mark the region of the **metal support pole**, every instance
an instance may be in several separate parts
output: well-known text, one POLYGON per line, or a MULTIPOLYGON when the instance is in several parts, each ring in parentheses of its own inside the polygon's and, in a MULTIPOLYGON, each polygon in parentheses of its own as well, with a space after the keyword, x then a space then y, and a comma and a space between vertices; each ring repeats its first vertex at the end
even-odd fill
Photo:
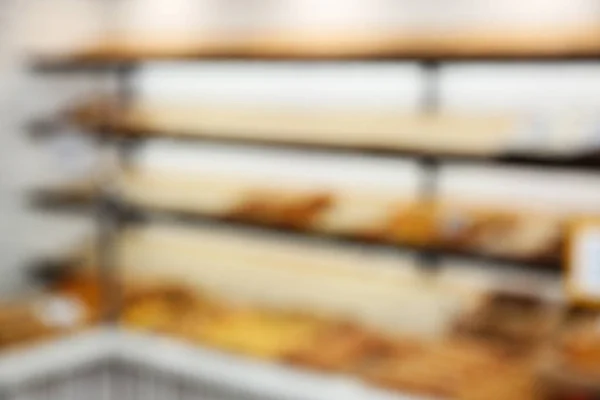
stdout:
POLYGON ((115 184, 115 175, 128 165, 132 150, 130 141, 123 141, 115 130, 119 123, 119 118, 134 99, 135 89, 132 79, 136 68, 130 65, 118 65, 114 71, 117 85, 114 108, 107 110, 102 131, 102 144, 116 153, 108 172, 100 186, 100 196, 97 207, 97 213, 99 233, 98 248, 98 261, 99 275, 101 282, 103 302, 105 308, 103 315, 107 323, 113 324, 118 323, 122 301, 122 294, 120 276, 118 251, 117 247, 119 234, 125 225, 124 208, 120 200, 120 194, 115 184))
MULTIPOLYGON (((433 114, 439 112, 440 104, 440 66, 438 61, 432 60, 430 61, 424 61, 422 65, 424 76, 424 87, 421 102, 421 112, 425 114, 433 114)), ((440 166, 439 159, 434 156, 429 156, 425 155, 419 158, 419 164, 421 171, 421 178, 419 190, 419 201, 426 203, 431 203, 437 199, 439 188, 440 166)), ((435 270, 439 262, 439 258, 435 251, 429 249, 425 249, 420 253, 421 263, 425 266, 435 270)))
POLYGON ((434 113, 439 111, 440 105, 440 65, 439 61, 434 60, 422 61, 422 68, 424 76, 424 88, 421 101, 421 109, 423 112, 434 113))
MULTIPOLYGON (((115 117, 114 121, 118 123, 117 119, 120 115, 124 115, 129 107, 132 105, 136 98, 135 85, 133 79, 137 70, 137 64, 125 64, 117 66, 116 72, 117 76, 117 93, 115 113, 115 117)), ((127 136, 118 135, 115 145, 117 146, 119 168, 127 168, 131 165, 132 157, 139 143, 139 141, 127 136)))
POLYGON ((119 228, 119 220, 110 190, 101 190, 101 194, 97 201, 96 208, 97 210, 96 215, 98 227, 97 258, 98 277, 101 290, 102 305, 103 305, 102 315, 104 323, 115 324, 118 320, 120 305, 120 288, 117 271, 118 259, 116 252, 116 234, 119 228))
MULTIPOLYGON (((423 63, 424 83, 423 95, 421 101, 421 112, 425 114, 434 114, 439 112, 440 104, 440 72, 438 61, 426 61, 423 63)), ((423 175, 420 190, 421 201, 429 201, 434 200, 437 194, 439 179, 439 159, 434 156, 425 156, 420 158, 420 163, 423 175)))

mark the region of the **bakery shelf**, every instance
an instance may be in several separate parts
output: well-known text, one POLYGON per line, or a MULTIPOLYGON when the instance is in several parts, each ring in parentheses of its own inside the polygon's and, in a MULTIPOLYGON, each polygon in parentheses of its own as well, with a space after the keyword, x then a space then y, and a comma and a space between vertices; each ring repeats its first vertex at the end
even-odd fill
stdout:
MULTIPOLYGON (((511 257, 481 253, 455 248, 437 248, 429 246, 403 243, 390 243, 385 241, 348 235, 261 223, 246 220, 234 219, 225 216, 198 211, 184 210, 168 207, 140 205, 121 199, 115 201, 119 210, 120 218, 130 223, 139 224, 155 222, 176 222, 191 226, 218 227, 233 227, 237 229, 265 235, 284 236, 296 241, 303 241, 323 243, 328 243, 345 246, 369 246, 374 248, 381 247, 396 249, 403 252, 418 254, 425 254, 431 257, 453 257, 469 262, 511 266, 520 265, 530 268, 552 271, 559 273, 561 269, 560 256, 544 258, 511 257)), ((95 196, 92 192, 88 192, 88 197, 72 196, 60 188, 45 188, 30 192, 30 200, 33 205, 41 209, 60 210, 70 212, 86 212, 91 210, 94 203, 95 196)))
POLYGON ((546 53, 527 52, 469 53, 463 54, 450 52, 433 54, 417 52, 396 53, 376 55, 360 54, 300 55, 262 55, 247 53, 215 54, 211 55, 199 54, 188 54, 142 55, 135 57, 114 55, 108 54, 89 58, 82 56, 67 56, 63 58, 52 58, 39 57, 30 61, 31 67, 34 71, 42 73, 71 73, 83 71, 88 72, 102 73, 112 70, 116 71, 132 68, 149 62, 190 62, 213 61, 233 62, 240 61, 257 61, 285 63, 317 63, 344 63, 357 61, 368 62, 416 62, 424 64, 459 63, 497 64, 538 63, 600 63, 600 45, 598 50, 588 52, 568 51, 561 51, 546 53))
POLYGON ((213 133, 209 130, 159 128, 150 124, 138 124, 125 120, 104 125, 98 120, 94 121, 85 118, 79 119, 64 115, 57 118, 44 118, 32 121, 26 129, 34 139, 43 139, 57 134, 70 124, 82 128, 86 134, 98 139, 106 136, 106 132, 110 130, 110 136, 130 145, 149 140, 155 139, 194 144, 234 144, 269 149, 298 150, 326 154, 332 153, 398 157, 429 163, 444 162, 456 162, 468 164, 564 169, 586 171, 600 171, 600 150, 588 147, 584 151, 576 153, 553 154, 541 152, 509 151, 493 151, 487 149, 482 153, 454 151, 433 150, 428 151, 424 148, 405 148, 379 145, 375 146, 356 144, 345 144, 291 140, 272 138, 264 138, 265 134, 254 137, 244 132, 213 133))
MULTIPOLYGON (((536 356, 530 343, 539 344, 553 328, 556 305, 535 297, 475 291, 412 273, 409 259, 400 264, 385 256, 365 256, 357 252, 336 262, 329 257, 342 254, 325 248, 308 251, 306 246, 283 242, 276 243, 253 236, 175 228, 154 227, 130 230, 119 238, 121 256, 118 263, 126 294, 120 329, 114 347, 105 350, 113 362, 130 362, 168 374, 184 377, 199 384, 211 382, 216 386, 270 398, 300 398, 292 390, 309 387, 304 393, 309 399, 316 388, 327 389, 314 394, 319 399, 355 398, 402 398, 402 393, 464 393, 460 398, 471 398, 470 371, 487 373, 492 367, 495 373, 473 389, 476 393, 522 382, 528 392, 531 370, 521 362, 536 356), (271 338, 281 334, 281 343, 261 340, 261 331, 271 338), (518 329, 500 322, 516 316, 518 329), (259 255, 256 249, 275 251, 279 256, 259 255), (400 394, 372 389, 376 386, 392 388, 400 394), (332 351, 324 351, 321 343, 331 343, 332 351), (170 338, 141 332, 158 331, 170 338), (313 344, 306 346, 297 333, 313 344), (244 371, 253 371, 250 376, 238 376, 244 371), (410 365, 407 370, 395 367, 410 365), (512 372, 524 373, 516 377, 512 372)), ((509 394, 497 398, 515 399, 514 390, 521 392, 520 387, 508 387, 509 394)))
POLYGON ((341 245, 360 246, 387 247, 416 255, 423 254, 433 257, 454 257, 468 262, 483 263, 512 266, 517 265, 522 265, 530 268, 560 272, 562 263, 558 260, 540 260, 520 259, 482 254, 456 249, 437 249, 424 246, 404 244, 391 244, 374 240, 310 231, 304 231, 288 228, 263 225, 242 221, 235 221, 225 218, 186 212, 163 211, 134 208, 129 209, 128 219, 142 223, 147 222, 155 222, 174 221, 192 226, 221 227, 232 227, 266 235, 282 235, 291 239, 312 242, 322 242, 341 245))
POLYGON ((286 61, 338 61, 361 60, 367 61, 388 60, 432 62, 472 62, 573 61, 597 61, 600 55, 599 26, 593 25, 574 29, 518 30, 507 31, 447 32, 440 34, 392 33, 375 35, 361 36, 350 34, 326 37, 306 37, 296 34, 292 35, 281 32, 272 32, 226 41, 221 38, 206 38, 200 42, 161 43, 160 38, 139 40, 120 38, 97 42, 65 54, 38 57, 33 63, 35 69, 45 71, 69 71, 81 69, 101 69, 107 67, 123 67, 151 61, 245 60, 286 61))
MULTIPOLYGON (((158 326, 177 338, 204 346, 263 360, 357 377, 371 384, 396 390, 454 398, 473 398, 466 392, 486 390, 470 384, 471 374, 498 367, 498 382, 520 391, 516 382, 502 372, 502 367, 517 368, 526 378, 532 370, 520 368, 520 362, 536 356, 533 349, 547 337, 555 323, 555 306, 535 298, 466 292, 456 286, 415 275, 406 275, 399 267, 384 272, 376 256, 368 266, 361 258, 340 263, 324 264, 327 252, 302 251, 302 247, 291 246, 278 247, 292 252, 275 257, 253 258, 254 247, 266 243, 258 239, 218 242, 203 243, 209 230, 202 234, 168 231, 149 233, 145 230, 130 235, 123 252, 128 260, 123 266, 125 279, 143 275, 182 283, 180 300, 161 294, 160 286, 150 288, 147 297, 131 301, 124 312, 125 325, 137 330, 153 330, 155 318, 139 314, 150 304, 170 304, 178 310, 189 306, 178 318, 159 319, 158 326), (210 318, 196 330, 188 329, 198 314, 210 315, 214 306, 218 310, 216 319, 210 318), (518 333, 502 324, 506 312, 517 319, 518 333), (331 334, 317 335, 307 348, 297 337, 312 338, 313 328, 331 334), (172 262, 176 273, 161 271, 165 262, 172 262), (499 341, 481 342, 491 331, 499 341), (505 350, 515 356, 497 357, 500 349, 505 350), (474 371, 468 367, 474 359, 478 369, 474 371), (242 253, 233 255, 231 244, 242 253), (168 244, 175 234, 179 240, 168 244), (193 320, 187 323, 186 310, 193 320), (323 316, 314 321, 313 315, 323 316), (186 248, 186 256, 179 255, 186 248)), ((497 398, 524 399, 513 392, 512 397, 499 394, 497 398)))

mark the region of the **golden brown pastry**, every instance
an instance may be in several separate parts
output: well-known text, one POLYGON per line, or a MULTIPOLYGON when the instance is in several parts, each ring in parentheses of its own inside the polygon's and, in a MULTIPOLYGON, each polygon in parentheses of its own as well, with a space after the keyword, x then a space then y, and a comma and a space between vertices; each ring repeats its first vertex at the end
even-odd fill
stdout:
POLYGON ((438 233, 438 227, 439 209, 434 203, 427 202, 412 205, 408 207, 402 206, 400 210, 393 212, 384 230, 385 238, 394 242, 419 246, 426 246, 431 245, 437 241, 438 233))
POLYGON ((322 213, 332 206, 333 200, 331 196, 326 194, 315 194, 297 200, 286 205, 281 211, 280 223, 287 227, 298 229, 303 229, 311 226, 316 218, 322 213))
POLYGON ((327 194, 287 194, 275 192, 261 191, 260 192, 250 193, 234 211, 230 215, 232 218, 244 221, 256 222, 296 229, 305 229, 311 226, 313 222, 320 214, 324 212, 332 205, 333 201, 331 196, 327 194))
POLYGON ((277 312, 240 307, 230 309, 196 329, 194 339, 202 343, 221 349, 265 359, 280 359, 286 354, 300 348, 310 339, 318 325, 313 319, 296 315, 287 315, 277 312))
POLYGON ((161 333, 178 334, 182 329, 182 322, 190 313, 202 308, 202 303, 200 299, 184 288, 166 285, 164 287, 152 288, 145 288, 141 290, 127 290, 123 307, 122 320, 127 326, 161 333))

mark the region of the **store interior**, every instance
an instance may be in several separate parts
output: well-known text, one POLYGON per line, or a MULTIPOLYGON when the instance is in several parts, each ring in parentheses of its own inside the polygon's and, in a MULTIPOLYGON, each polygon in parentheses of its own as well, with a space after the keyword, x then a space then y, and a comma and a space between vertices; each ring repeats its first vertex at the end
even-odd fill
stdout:
POLYGON ((600 398, 600 93, 600 7, 595 0, 509 0, 496 4, 474 0, 280 0, 117 0, 14 0, 0 6, 0 209, 0 273, 0 399, 237 399, 558 400, 600 398))

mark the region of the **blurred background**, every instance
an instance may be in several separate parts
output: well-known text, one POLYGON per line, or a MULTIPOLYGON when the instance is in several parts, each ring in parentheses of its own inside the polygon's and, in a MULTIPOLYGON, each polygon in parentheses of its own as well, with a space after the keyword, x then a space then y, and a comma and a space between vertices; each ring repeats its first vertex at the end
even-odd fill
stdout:
MULTIPOLYGON (((296 35, 303 38, 318 38, 371 35, 384 38, 395 35, 442 37, 462 32, 480 38, 490 32, 500 41, 516 32, 525 32, 515 45, 531 38, 557 43, 559 48, 579 45, 568 40, 592 40, 597 29, 598 7, 595 1, 505 1, 498 5, 462 0, 440 4, 434 1, 187 1, 165 4, 157 0, 121 1, 114 2, 53 0, 8 2, 2 5, 2 103, 3 123, 2 226, 3 276, 1 293, 17 292, 25 285, 22 266, 33 246, 62 247, 85 229, 47 215, 42 218, 23 203, 23 188, 52 179, 64 180, 82 175, 93 163, 91 145, 84 140, 54 140, 44 146, 32 145, 23 129, 32 118, 50 115, 91 97, 114 92, 111 77, 81 73, 49 76, 30 73, 27 63, 40 54, 67 52, 95 43, 109 35, 142 48, 152 45, 179 47, 214 38, 232 40, 250 35, 296 35)), ((397 112, 403 115, 420 112, 428 77, 417 62, 284 63, 207 61, 200 63, 159 62, 142 64, 132 80, 139 103, 192 107, 197 104, 223 108, 310 111, 336 110, 351 113, 355 110, 397 112)), ((524 134, 513 144, 551 150, 572 151, 596 144, 600 75, 595 62, 534 62, 501 63, 484 62, 442 64, 436 81, 440 111, 459 114, 508 115, 517 119, 524 134)), ((522 168, 461 165, 442 163, 441 196, 473 198, 477 201, 521 205, 534 202, 563 210, 595 212, 600 194, 594 173, 576 173, 548 168, 522 168)), ((190 168, 207 160, 192 153, 201 146, 171 145, 167 147, 150 143, 142 150, 148 163, 190 168)), ((268 150, 247 162, 280 175, 297 174, 295 166, 268 150)), ((411 170, 412 161, 395 158, 404 168, 393 179, 408 197, 419 179, 418 167, 411 170)), ((369 176, 369 185, 387 185, 382 175, 369 176)), ((211 153, 215 158, 231 149, 217 146, 211 153)), ((244 164, 245 153, 239 150, 235 161, 244 164)), ((315 167, 315 175, 328 173, 315 167)), ((352 158, 338 162, 353 164, 352 158)))
MULTIPOLYGON (((420 369, 454 362, 450 355, 427 354, 406 372, 391 355, 376 371, 356 372, 352 357, 313 360, 309 350, 291 355, 262 343, 290 343, 288 324, 303 338, 316 322, 288 322, 289 315, 317 315, 353 324, 330 336, 355 343, 338 351, 346 356, 373 338, 360 329, 445 341, 459 337, 458 358, 480 351, 481 340, 500 337, 524 347, 555 342, 557 328, 579 304, 566 289, 568 269, 579 265, 567 253, 572 225, 597 221, 600 209, 600 4, 594 0, 503 1, 451 0, 5 0, 0 6, 0 253, 0 298, 9 311, 43 297, 45 306, 34 306, 44 335, 116 321, 162 335, 251 356, 359 377, 379 387, 443 398, 540 399, 536 354, 507 361, 494 345, 493 364, 475 363, 468 368, 509 370, 496 385, 466 391, 436 384, 450 379, 444 370, 423 384, 420 369), (205 322, 217 314, 233 315, 231 325, 205 322), (253 314, 256 308, 287 313, 285 319, 253 314), (477 349, 459 347, 477 335, 477 349), (213 305, 212 296, 234 306, 213 305)), ((594 383, 568 393, 592 396, 599 380, 594 331, 588 319, 567 332, 591 347, 566 350, 585 359, 585 377, 594 383)), ((0 341, 10 348, 21 333, 6 316, 0 341)), ((595 271, 577 277, 585 295, 598 295, 595 271)), ((392 351, 377 340, 388 355, 403 353, 395 341, 392 351)), ((336 390, 318 398, 344 398, 336 390)), ((375 398, 373 394, 351 392, 358 398, 375 398)), ((316 349, 330 343, 320 337, 316 349)))

